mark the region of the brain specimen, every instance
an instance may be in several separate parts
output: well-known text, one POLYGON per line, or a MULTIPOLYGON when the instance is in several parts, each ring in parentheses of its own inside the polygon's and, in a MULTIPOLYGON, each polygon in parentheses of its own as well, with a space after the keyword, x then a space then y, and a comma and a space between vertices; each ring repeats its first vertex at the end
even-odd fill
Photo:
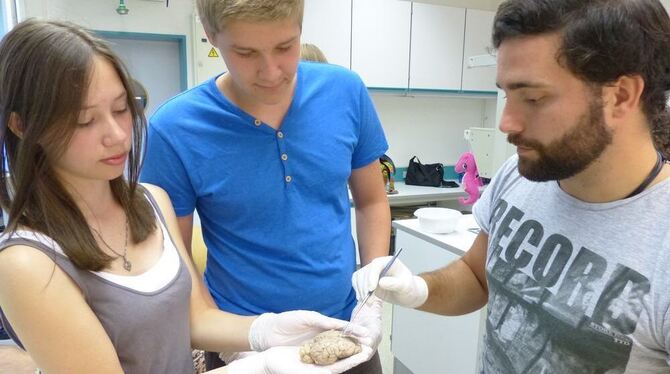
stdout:
POLYGON ((340 359, 347 358, 362 351, 359 344, 349 337, 342 336, 341 331, 331 330, 319 334, 312 339, 304 343, 300 350, 301 361, 308 364, 327 365, 331 364, 340 359))

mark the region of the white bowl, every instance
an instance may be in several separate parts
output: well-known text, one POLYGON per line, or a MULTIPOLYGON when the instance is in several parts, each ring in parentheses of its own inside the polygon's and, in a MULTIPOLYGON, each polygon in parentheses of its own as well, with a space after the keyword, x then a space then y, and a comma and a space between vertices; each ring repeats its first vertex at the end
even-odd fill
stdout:
POLYGON ((453 232, 457 227, 459 220, 462 215, 461 212, 453 209, 434 207, 429 207, 425 208, 421 208, 415 211, 414 214, 419 220, 419 225, 421 229, 428 232, 441 234, 453 232))

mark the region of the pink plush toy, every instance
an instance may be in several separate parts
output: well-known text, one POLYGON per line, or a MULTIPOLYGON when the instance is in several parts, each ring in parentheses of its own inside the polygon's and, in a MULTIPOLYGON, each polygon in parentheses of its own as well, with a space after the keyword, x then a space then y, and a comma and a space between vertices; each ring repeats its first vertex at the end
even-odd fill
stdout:
POLYGON ((465 173, 462 180, 465 192, 470 196, 467 199, 459 198, 459 203, 466 205, 474 204, 480 197, 479 189, 483 184, 478 174, 478 170, 475 161, 474 155, 470 152, 465 152, 459 159, 455 166, 455 171, 459 173, 465 173))

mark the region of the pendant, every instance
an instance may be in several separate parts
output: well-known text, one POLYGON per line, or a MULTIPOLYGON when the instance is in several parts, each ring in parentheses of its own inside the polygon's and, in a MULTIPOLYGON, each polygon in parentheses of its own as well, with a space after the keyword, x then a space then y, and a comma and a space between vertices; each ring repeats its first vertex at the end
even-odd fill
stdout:
POLYGON ((130 261, 128 261, 124 256, 123 259, 123 268, 128 272, 130 272, 132 268, 132 265, 130 261))

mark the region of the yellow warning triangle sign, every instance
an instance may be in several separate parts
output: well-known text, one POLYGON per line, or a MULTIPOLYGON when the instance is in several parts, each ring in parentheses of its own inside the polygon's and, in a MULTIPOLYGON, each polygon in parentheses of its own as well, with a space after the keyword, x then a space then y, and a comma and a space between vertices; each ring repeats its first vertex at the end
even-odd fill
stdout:
POLYGON ((211 48, 210 53, 209 51, 208 57, 212 57, 217 58, 219 57, 219 55, 215 48, 211 48))

